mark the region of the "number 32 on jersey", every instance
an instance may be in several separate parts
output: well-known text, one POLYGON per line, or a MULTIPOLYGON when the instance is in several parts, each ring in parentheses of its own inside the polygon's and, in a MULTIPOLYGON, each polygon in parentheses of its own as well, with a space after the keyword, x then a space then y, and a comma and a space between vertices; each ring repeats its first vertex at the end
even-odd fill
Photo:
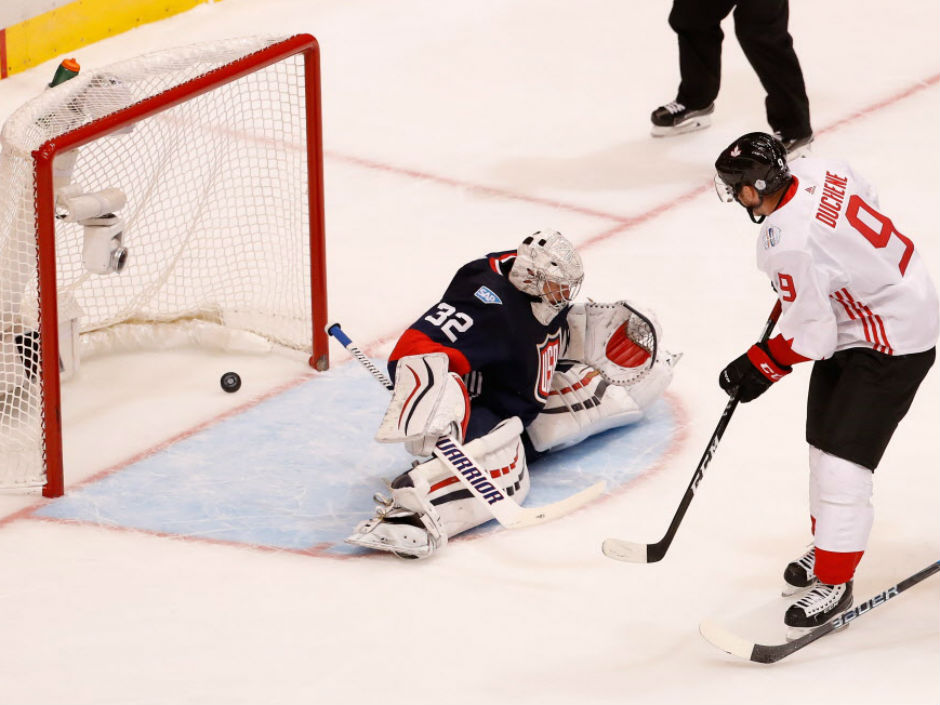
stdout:
POLYGON ((452 342, 456 342, 458 333, 462 333, 468 330, 473 324, 473 319, 468 315, 464 313, 456 311, 454 307, 446 303, 442 302, 437 305, 437 312, 425 316, 424 320, 440 328, 443 334, 452 342))

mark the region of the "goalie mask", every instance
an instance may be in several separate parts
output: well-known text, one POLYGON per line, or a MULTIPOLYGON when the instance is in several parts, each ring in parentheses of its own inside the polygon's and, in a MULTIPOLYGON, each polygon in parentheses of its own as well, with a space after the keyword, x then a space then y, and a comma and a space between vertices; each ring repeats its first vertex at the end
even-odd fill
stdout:
POLYGON ((532 305, 534 315, 544 326, 556 315, 566 308, 577 295, 583 281, 584 273, 581 258, 571 243, 557 231, 541 230, 524 239, 517 250, 517 255, 509 276, 511 283, 519 290, 535 298, 532 305))

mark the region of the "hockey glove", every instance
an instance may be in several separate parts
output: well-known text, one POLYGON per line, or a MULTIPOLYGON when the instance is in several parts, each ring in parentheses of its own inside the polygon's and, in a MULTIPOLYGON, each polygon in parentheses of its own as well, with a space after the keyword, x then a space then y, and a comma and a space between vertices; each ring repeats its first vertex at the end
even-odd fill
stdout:
POLYGON ((719 377, 719 385, 730 396, 736 396, 743 403, 754 400, 766 391, 772 384, 791 372, 793 367, 777 363, 770 354, 766 343, 759 343, 752 346, 747 352, 736 359, 723 369, 719 377))
POLYGON ((461 441, 469 418, 469 401, 465 387, 460 377, 448 371, 448 356, 444 352, 403 357, 397 362, 395 383, 391 401, 376 436, 378 442, 403 442, 407 451, 417 456, 429 456, 439 438, 452 433, 461 441))

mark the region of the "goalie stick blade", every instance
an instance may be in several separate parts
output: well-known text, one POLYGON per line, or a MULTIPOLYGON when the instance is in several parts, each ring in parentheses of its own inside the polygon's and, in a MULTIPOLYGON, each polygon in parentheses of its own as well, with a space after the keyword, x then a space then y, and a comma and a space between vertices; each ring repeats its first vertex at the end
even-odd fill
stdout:
POLYGON ((523 528, 551 521, 571 513, 592 501, 604 493, 606 486, 605 481, 600 481, 567 498, 551 504, 531 508, 518 506, 518 513, 513 508, 512 516, 504 518, 497 517, 501 524, 509 528, 523 528))

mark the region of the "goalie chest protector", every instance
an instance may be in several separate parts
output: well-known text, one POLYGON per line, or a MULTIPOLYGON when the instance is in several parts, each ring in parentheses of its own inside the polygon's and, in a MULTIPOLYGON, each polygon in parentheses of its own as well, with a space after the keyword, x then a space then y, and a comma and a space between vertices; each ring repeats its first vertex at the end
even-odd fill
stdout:
POLYGON ((439 351, 443 348, 460 353, 450 354, 452 370, 464 376, 474 407, 484 406, 501 419, 517 415, 524 425, 532 421, 542 409, 548 397, 555 368, 567 339, 567 307, 544 326, 534 316, 532 309, 533 298, 517 289, 507 278, 515 259, 516 250, 490 254, 465 265, 458 270, 439 302, 427 310, 406 332, 393 353, 390 362, 406 355, 439 351), (454 362, 462 356, 466 361, 464 368, 454 362), (407 350, 400 349, 407 336, 407 350))

